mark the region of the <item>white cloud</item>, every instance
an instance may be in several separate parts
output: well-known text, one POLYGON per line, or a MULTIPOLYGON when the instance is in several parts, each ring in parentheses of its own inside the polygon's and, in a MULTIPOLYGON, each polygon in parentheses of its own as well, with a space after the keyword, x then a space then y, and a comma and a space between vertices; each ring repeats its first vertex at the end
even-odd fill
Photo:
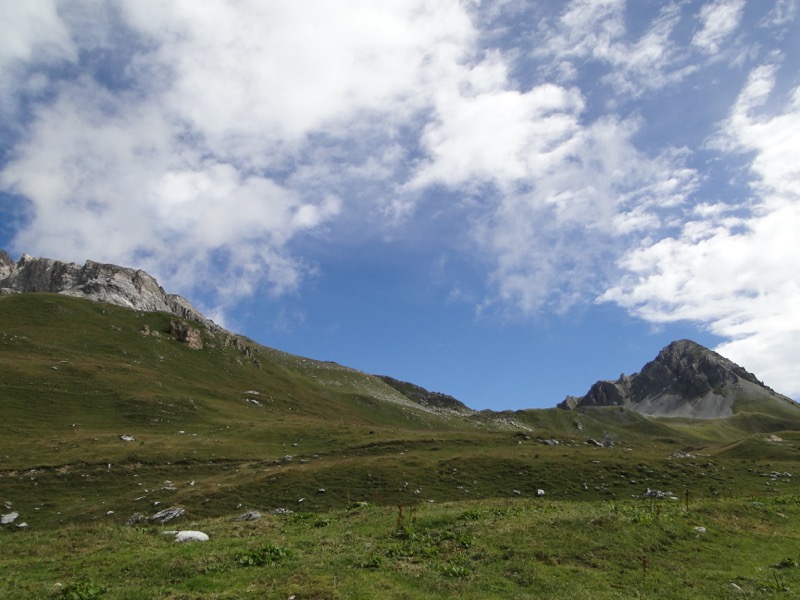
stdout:
POLYGON ((704 6, 700 11, 699 18, 702 28, 696 32, 692 40, 692 44, 707 54, 715 54, 720 50, 720 46, 738 27, 741 21, 745 5, 745 0, 716 0, 704 6))
POLYGON ((735 212, 723 206, 705 204, 698 206, 679 236, 644 245, 628 254, 621 263, 630 275, 601 295, 600 300, 616 301, 644 319, 655 322, 686 320, 702 323, 714 333, 729 340, 717 349, 752 370, 780 392, 791 395, 800 395, 800 377, 794 363, 800 348, 800 267, 796 239, 800 224, 800 153, 800 88, 796 88, 782 111, 764 115, 757 114, 774 87, 775 66, 769 65, 754 69, 715 142, 716 147, 725 151, 751 153, 750 168, 754 201, 745 214, 741 205, 735 212))
POLYGON ((637 40, 630 42, 625 22, 625 2, 621 0, 572 0, 556 22, 548 22, 542 29, 543 43, 534 50, 534 54, 542 58, 549 57, 552 71, 561 74, 566 81, 574 81, 587 58, 611 67, 602 80, 609 85, 617 96, 631 98, 652 90, 678 83, 697 68, 686 64, 685 52, 680 50, 671 37, 681 18, 681 6, 670 3, 663 6, 644 32, 637 40))
POLYGON ((55 1, 42 0, 37 2, 3 2, 0 7, 0 70, 4 71, 12 66, 15 62, 36 60, 42 62, 60 61, 64 60, 73 61, 77 58, 76 51, 69 32, 58 16, 55 1))
POLYGON ((320 1, 298 3, 289 1, 233 3, 217 0, 202 3, 186 2, 169 3, 146 1, 125 4, 125 10, 136 29, 160 41, 157 49, 141 58, 136 65, 149 74, 167 68, 169 85, 162 98, 168 109, 200 134, 213 150, 237 162, 262 167, 269 150, 295 151, 308 135, 321 129, 345 135, 350 122, 373 110, 393 119, 407 119, 425 104, 428 87, 463 58, 476 33, 467 15, 456 0, 432 3, 400 1, 378 3, 362 0, 342 4, 320 1))
POLYGON ((787 25, 794 21, 798 12, 798 0, 776 0, 771 10, 762 22, 762 26, 777 28, 787 25))
POLYGON ((0 115, 6 123, 13 122, 19 107, 20 100, 19 96, 38 96, 50 85, 49 77, 44 73, 28 74, 24 68, 25 64, 32 61, 47 65, 56 65, 73 62, 77 59, 77 50, 71 39, 69 31, 59 19, 54 1, 43 0, 39 2, 0 2, 0 115))
POLYGON ((495 264, 491 277, 501 303, 529 315, 550 307, 561 311, 585 299, 612 273, 614 260, 623 247, 622 238, 662 227, 662 212, 681 203, 694 186, 695 173, 683 166, 684 156, 671 150, 650 158, 636 149, 632 139, 637 131, 637 121, 607 117, 584 123, 585 100, 579 90, 546 83, 524 92, 511 90, 501 63, 497 63, 489 86, 461 85, 437 97, 435 119, 427 126, 421 139, 427 155, 409 185, 413 190, 439 184, 475 197, 479 217, 473 216, 473 234, 481 249, 495 264))

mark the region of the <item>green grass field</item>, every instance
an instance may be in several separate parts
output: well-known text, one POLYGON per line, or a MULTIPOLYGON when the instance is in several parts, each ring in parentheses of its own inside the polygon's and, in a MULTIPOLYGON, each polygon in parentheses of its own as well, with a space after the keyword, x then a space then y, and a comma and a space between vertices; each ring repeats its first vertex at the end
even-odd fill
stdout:
POLYGON ((201 330, 204 348, 193 350, 170 335, 172 315, 138 312, 48 293, 0 297, 0 514, 20 513, 16 521, 0 528, 0 598, 540 598, 718 598, 800 596, 799 488, 800 417, 793 406, 741 402, 734 417, 717 421, 655 420, 618 408, 575 412, 554 409, 465 415, 424 408, 378 378, 336 364, 297 357, 218 331, 201 330), (133 514, 151 515, 165 507, 183 507, 184 517, 165 526, 125 524, 133 514), (212 537, 207 543, 177 544, 160 530, 200 528, 212 537), (640 498, 647 489, 671 491, 678 499, 657 501, 640 498), (260 510, 264 518, 251 522, 232 521, 246 510, 260 510), (590 446, 588 439, 613 439, 613 447, 590 446))

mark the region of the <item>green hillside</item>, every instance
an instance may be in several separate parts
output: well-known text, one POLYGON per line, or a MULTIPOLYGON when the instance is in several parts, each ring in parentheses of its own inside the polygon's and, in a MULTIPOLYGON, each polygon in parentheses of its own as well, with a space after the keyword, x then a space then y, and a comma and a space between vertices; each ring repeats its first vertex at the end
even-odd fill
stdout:
MULTIPOLYGON (((167 313, 145 313, 55 294, 14 294, 0 300, 0 513, 19 512, 19 519, 0 528, 13 553, 3 558, 5 597, 91 598, 94 583, 113 597, 225 598, 256 597, 266 581, 281 593, 312 588, 319 593, 295 597, 324 598, 383 597, 526 597, 521 590, 537 589, 551 597, 622 597, 640 574, 622 566, 620 595, 596 593, 608 585, 608 572, 659 545, 684 549, 695 536, 684 503, 730 502, 725 508, 708 508, 703 519, 730 529, 755 496, 782 515, 796 509, 800 424, 794 404, 739 401, 736 415, 724 420, 653 419, 619 408, 501 412, 467 410, 454 399, 402 382, 280 352, 222 330, 180 320, 167 313), (229 540, 223 546, 181 554, 159 540, 157 525, 128 526, 169 506, 185 510, 178 526, 203 527, 229 540), (299 578, 279 584, 281 569, 255 581, 239 565, 248 552, 282 560, 299 578), (167 562, 161 575, 183 582, 176 594, 140 573, 133 556, 139 544, 167 562), (619 548, 587 560, 575 546, 586 543, 580 521, 604 524, 594 534, 612 531, 619 548), (655 526, 662 509, 641 498, 648 488, 675 494, 665 534, 655 526), (296 562, 318 544, 342 552, 340 559, 303 568, 296 562), (70 559, 54 563, 32 560, 66 544, 83 548, 70 559), (536 533, 560 549, 520 546, 532 530, 529 521, 550 533, 536 533), (343 593, 329 579, 348 564, 359 572, 343 593), (599 576, 584 585, 556 585, 561 577, 588 569, 599 576), (252 509, 268 516, 251 526, 231 525, 231 518, 252 509), (330 526, 340 541, 318 536, 317 528, 330 526), (128 570, 114 576, 107 554, 128 570), (128 545, 116 551, 107 547, 114 536, 128 545), (141 590, 128 584, 133 576, 147 582, 141 590), (641 527, 657 542, 644 544, 641 527), (263 543, 278 539, 271 551, 263 543)), ((772 523, 757 525, 758 515, 750 515, 759 531, 748 543, 763 544, 775 539, 772 523)), ((747 583, 752 591, 768 579, 760 576, 747 583)), ((787 545, 800 533, 784 529, 787 545)), ((671 570, 681 559, 670 554, 671 570)))

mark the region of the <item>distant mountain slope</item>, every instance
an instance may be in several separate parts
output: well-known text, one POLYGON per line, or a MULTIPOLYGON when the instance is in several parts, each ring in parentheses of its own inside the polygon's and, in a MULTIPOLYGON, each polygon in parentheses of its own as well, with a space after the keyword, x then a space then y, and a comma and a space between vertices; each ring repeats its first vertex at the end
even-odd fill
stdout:
POLYGON ((622 375, 615 381, 597 381, 583 397, 568 397, 557 406, 563 409, 620 406, 650 416, 701 419, 726 418, 746 409, 751 412, 800 411, 795 403, 766 386, 754 375, 728 359, 690 340, 681 340, 672 343, 663 349, 654 360, 646 364, 639 373, 628 376, 622 375))
POLYGON ((425 389, 412 383, 401 381, 388 376, 379 375, 378 377, 393 388, 400 392, 407 397, 423 406, 449 410, 462 414, 472 414, 474 411, 452 396, 439 392, 432 392, 425 389))

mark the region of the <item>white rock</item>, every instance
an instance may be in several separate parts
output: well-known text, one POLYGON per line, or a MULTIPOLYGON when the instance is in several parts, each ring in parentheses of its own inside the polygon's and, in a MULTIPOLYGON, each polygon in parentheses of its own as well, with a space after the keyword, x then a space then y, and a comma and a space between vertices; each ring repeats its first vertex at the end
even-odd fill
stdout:
POLYGON ((136 439, 132 436, 127 434, 123 434, 119 436, 120 441, 132 442, 136 439))
POLYGON ((703 534, 707 532, 706 528, 701 526, 698 526, 694 527, 694 530, 700 534, 703 534))
POLYGON ((12 513, 5 514, 0 517, 0 524, 5 525, 13 523, 19 516, 19 512, 10 512, 12 513))
POLYGON ((200 531, 186 530, 188 531, 179 531, 175 532, 175 542, 192 542, 196 541, 200 542, 204 542, 209 540, 209 536, 205 533, 200 531))
POLYGON ((536 497, 542 497, 545 495, 545 491, 542 489, 537 489, 536 495, 538 496, 536 497))

